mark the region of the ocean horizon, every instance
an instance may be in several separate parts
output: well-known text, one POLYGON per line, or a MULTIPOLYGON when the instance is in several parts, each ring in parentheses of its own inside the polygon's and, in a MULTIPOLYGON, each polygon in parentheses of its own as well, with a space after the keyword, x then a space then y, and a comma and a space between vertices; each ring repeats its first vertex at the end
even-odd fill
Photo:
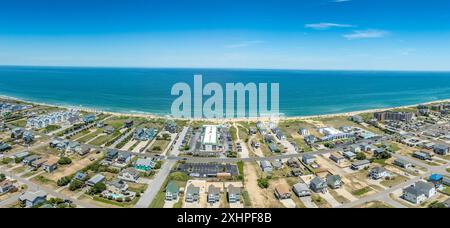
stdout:
POLYGON ((203 74, 204 85, 210 82, 216 82, 223 85, 227 83, 280 83, 280 112, 283 116, 290 117, 334 114, 375 109, 382 109, 450 99, 450 72, 427 71, 364 71, 326 70, 226 69, 166 68, 120 68, 98 67, 50 67, 0 66, 0 95, 11 97, 38 103, 94 109, 111 112, 143 114, 152 114, 164 116, 169 115, 172 103, 177 97, 171 95, 171 89, 174 84, 184 82, 192 86, 194 74, 203 74))

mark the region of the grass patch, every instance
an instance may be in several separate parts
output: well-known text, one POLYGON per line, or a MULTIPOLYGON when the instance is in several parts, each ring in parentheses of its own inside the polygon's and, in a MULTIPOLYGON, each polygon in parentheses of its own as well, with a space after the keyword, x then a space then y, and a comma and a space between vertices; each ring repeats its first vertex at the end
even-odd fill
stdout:
POLYGON ((356 190, 352 192, 351 191, 352 195, 360 197, 358 196, 362 196, 366 194, 371 191, 370 187, 366 187, 358 190, 356 190))
POLYGON ((251 200, 249 196, 249 193, 247 191, 243 191, 241 197, 242 195, 243 203, 244 201, 244 206, 248 208, 252 206, 251 200))
POLYGON ((390 187, 395 186, 408 180, 409 179, 405 177, 400 175, 397 175, 397 176, 390 178, 391 179, 381 181, 380 184, 387 187, 392 188, 390 187))

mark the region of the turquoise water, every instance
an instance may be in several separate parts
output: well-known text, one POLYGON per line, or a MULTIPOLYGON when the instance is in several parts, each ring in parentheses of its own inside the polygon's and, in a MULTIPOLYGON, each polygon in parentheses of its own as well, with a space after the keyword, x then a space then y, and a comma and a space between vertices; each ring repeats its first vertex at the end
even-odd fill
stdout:
POLYGON ((180 82, 185 82, 192 84, 194 74, 202 74, 204 83, 213 82, 226 83, 247 82, 264 83, 280 83, 280 111, 286 116, 302 116, 337 113, 370 109, 394 107, 450 98, 450 72, 407 72, 329 71, 260 70, 187 69, 147 69, 113 68, 27 67, 0 67, 0 95, 15 97, 31 101, 59 105, 79 106, 117 112, 130 113, 150 113, 162 115, 170 114, 171 104, 176 97, 170 95, 171 89, 174 84, 180 82))

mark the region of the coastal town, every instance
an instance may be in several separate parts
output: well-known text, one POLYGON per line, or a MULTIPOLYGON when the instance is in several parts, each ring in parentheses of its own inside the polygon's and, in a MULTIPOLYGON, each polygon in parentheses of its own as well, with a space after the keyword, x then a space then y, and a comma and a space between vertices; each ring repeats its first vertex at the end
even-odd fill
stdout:
POLYGON ((444 101, 398 108, 314 117, 219 120, 198 119, 193 120, 141 115, 131 115, 37 104, 2 97, 0 104, 0 208, 446 208, 450 207, 450 102, 444 101))

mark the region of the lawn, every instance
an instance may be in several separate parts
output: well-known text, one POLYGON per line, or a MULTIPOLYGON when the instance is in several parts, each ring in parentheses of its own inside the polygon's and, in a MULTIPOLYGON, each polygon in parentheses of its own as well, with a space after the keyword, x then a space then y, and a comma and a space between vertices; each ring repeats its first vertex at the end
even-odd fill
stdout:
POLYGON ((104 135, 97 138, 91 142, 90 143, 90 144, 98 146, 100 146, 106 143, 110 140, 115 138, 121 134, 121 132, 120 131, 116 131, 111 135, 104 135))
POLYGON ((371 191, 371 188, 370 187, 366 187, 358 190, 354 190, 356 191, 351 192, 354 196, 358 196, 359 197, 364 195, 371 191))
POLYGON ((401 183, 403 183, 409 179, 405 177, 400 175, 396 175, 396 176, 388 180, 384 180, 379 183, 382 185, 391 188, 393 186, 395 186, 401 183))
POLYGON ((25 118, 23 119, 16 120, 11 122, 10 124, 18 127, 25 127, 27 123, 27 121, 25 118))
POLYGON ((450 196, 450 187, 444 187, 444 188, 441 192, 449 196, 450 196))
POLYGON ((171 141, 165 140, 156 140, 153 144, 151 148, 150 149, 151 151, 155 151, 162 152, 166 149, 170 142, 171 141), (155 150, 157 149, 159 148, 159 150, 155 150))

